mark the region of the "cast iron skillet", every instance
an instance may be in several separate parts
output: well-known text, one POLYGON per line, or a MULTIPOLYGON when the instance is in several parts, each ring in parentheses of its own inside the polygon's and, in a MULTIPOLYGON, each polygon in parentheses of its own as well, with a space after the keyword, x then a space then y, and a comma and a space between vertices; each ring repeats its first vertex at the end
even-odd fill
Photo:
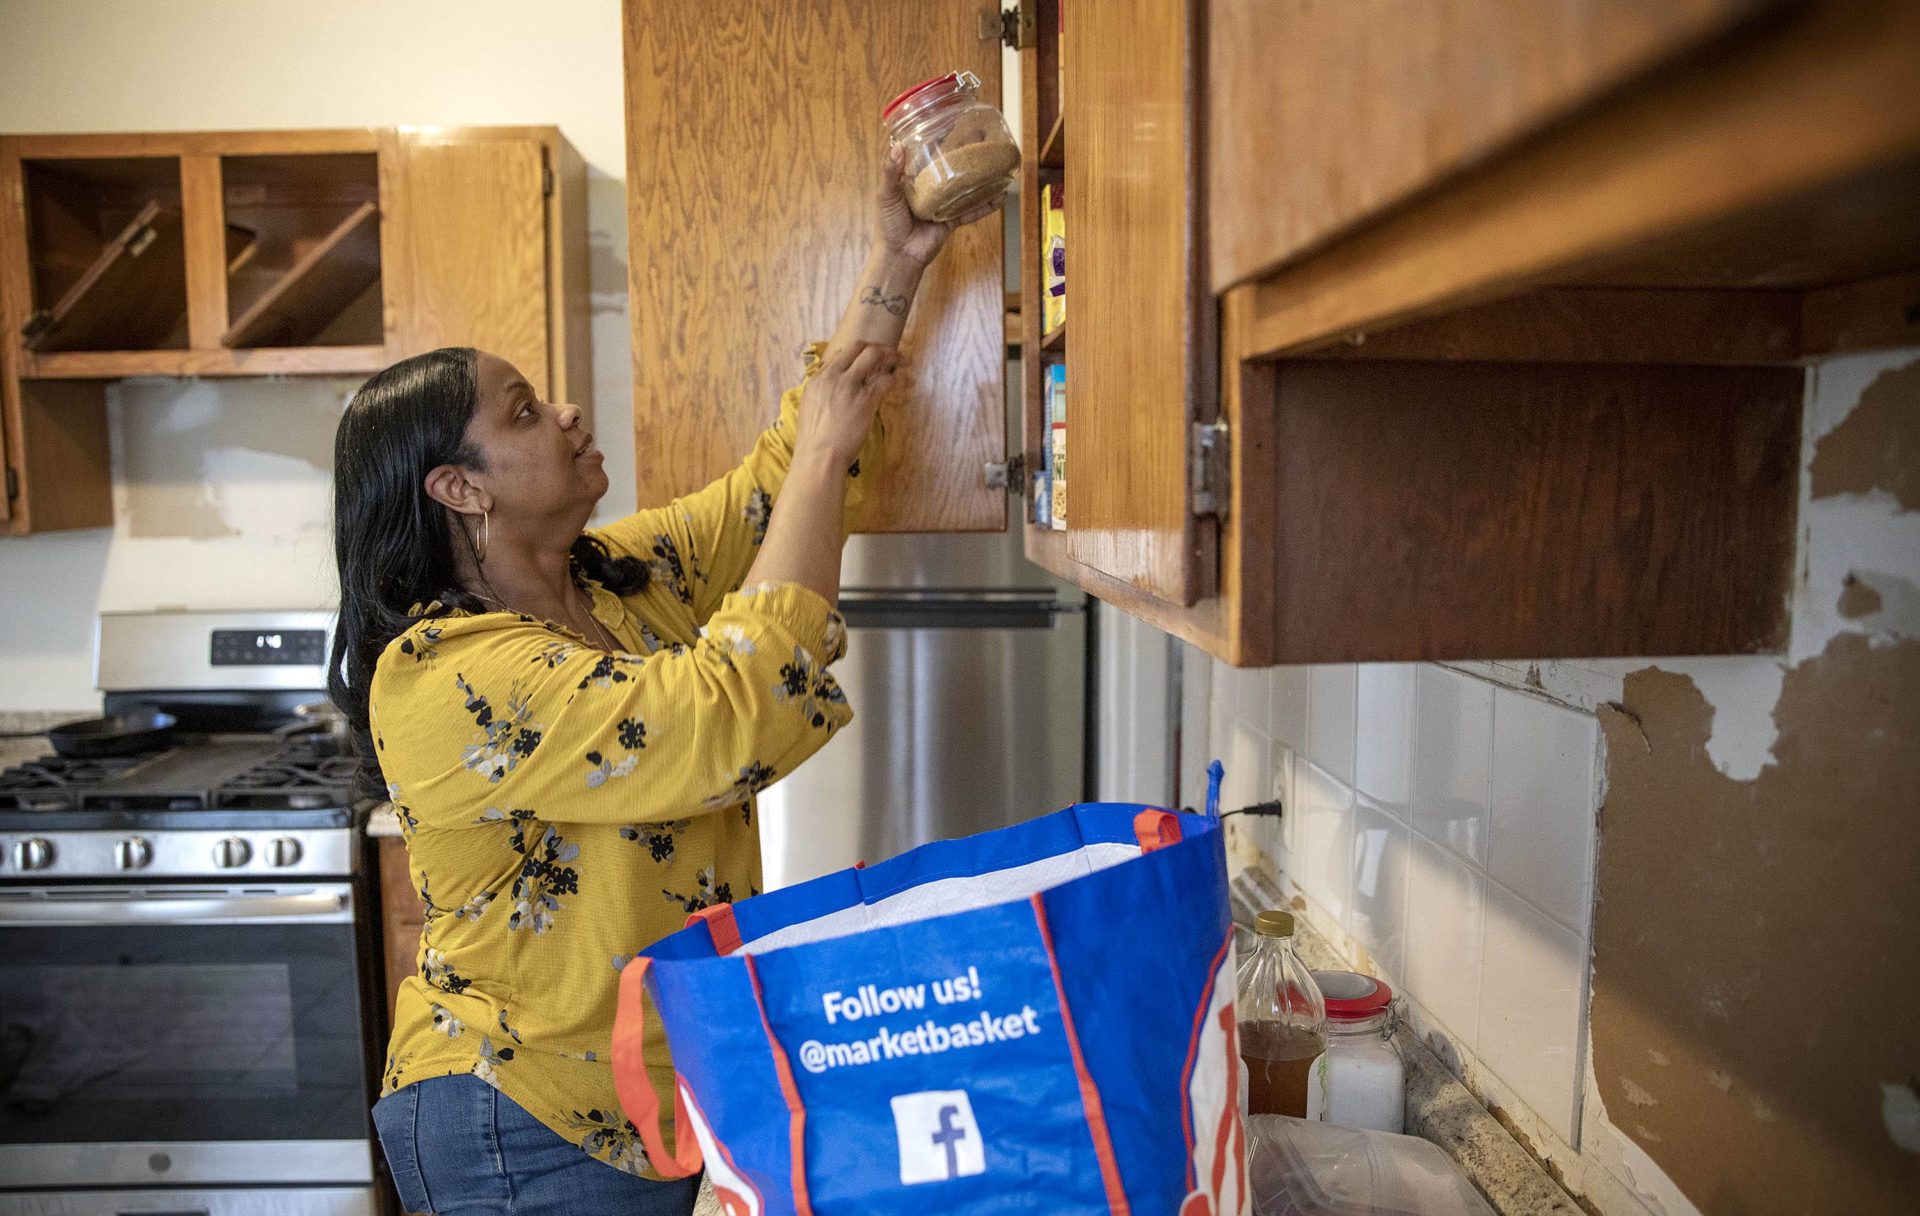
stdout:
POLYGON ((176 724, 175 716, 158 710, 138 710, 106 717, 63 723, 43 732, 11 733, 3 737, 37 737, 43 733, 60 756, 73 758, 91 758, 130 755, 157 749, 168 741, 176 724))

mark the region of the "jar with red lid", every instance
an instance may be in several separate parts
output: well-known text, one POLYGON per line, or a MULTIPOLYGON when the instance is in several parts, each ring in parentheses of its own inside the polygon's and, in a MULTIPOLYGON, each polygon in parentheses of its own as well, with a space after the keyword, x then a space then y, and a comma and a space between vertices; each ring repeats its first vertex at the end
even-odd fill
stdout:
POLYGON ((1020 164, 1020 152, 1001 113, 979 97, 980 80, 970 72, 958 72, 921 83, 893 100, 882 112, 890 143, 904 151, 904 190, 909 207, 924 220, 943 223, 958 219, 1003 195, 1015 180, 1020 164))
POLYGON ((1317 1116, 1329 1122, 1396 1133, 1404 1132, 1405 1098, 1404 1060, 1392 1037, 1394 1014, 1394 990, 1381 980, 1351 971, 1312 971, 1312 976, 1325 998, 1327 1047, 1321 1063, 1321 1105, 1317 1116))

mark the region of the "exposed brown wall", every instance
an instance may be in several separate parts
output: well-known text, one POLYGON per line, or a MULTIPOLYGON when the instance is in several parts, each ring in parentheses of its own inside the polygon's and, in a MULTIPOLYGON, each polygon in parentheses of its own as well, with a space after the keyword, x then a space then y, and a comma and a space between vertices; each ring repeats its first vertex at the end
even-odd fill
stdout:
MULTIPOLYGON (((1920 640, 1844 632, 1787 670, 1773 717, 1778 731, 1770 762, 1750 781, 1725 776, 1707 753, 1715 711, 1690 678, 1651 666, 1626 678, 1623 705, 1602 707, 1608 788, 1601 815, 1591 1016, 1593 1069, 1608 1118, 1648 1153, 1691 1200, 1708 1214, 1920 1212, 1920 1156, 1895 1144, 1882 1110, 1890 1087, 1920 1087, 1920 640)), ((1904 505, 1920 467, 1912 420, 1920 417, 1920 364, 1881 376, 1813 455, 1813 496, 1883 491, 1904 505)), ((1856 585, 1830 588, 1843 616, 1856 620, 1880 611, 1878 595, 1856 585)))

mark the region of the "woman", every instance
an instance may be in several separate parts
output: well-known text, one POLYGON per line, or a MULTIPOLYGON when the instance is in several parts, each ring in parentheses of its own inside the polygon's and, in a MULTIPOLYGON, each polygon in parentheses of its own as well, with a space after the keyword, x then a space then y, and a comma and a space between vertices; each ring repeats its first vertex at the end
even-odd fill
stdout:
MULTIPOLYGON (((690 1213, 696 1180, 657 1181, 615 1095, 608 1052, 620 965, 701 907, 758 893, 760 874, 754 795, 820 748, 852 712, 826 669, 844 650, 844 625, 835 610, 845 515, 883 463, 874 411, 896 368, 898 339, 922 274, 956 225, 925 224, 907 210, 897 162, 884 169, 874 248, 836 334, 741 467, 698 493, 588 533, 581 531, 609 483, 576 405, 544 403, 508 362, 470 349, 443 349, 395 364, 368 381, 345 411, 336 440, 336 549, 342 593, 331 694, 355 725, 365 778, 397 806, 426 914, 419 974, 402 984, 376 1124, 402 1200, 410 1211, 690 1213)), ((660 1093, 672 1092, 664 1039, 647 1045, 660 1093)))

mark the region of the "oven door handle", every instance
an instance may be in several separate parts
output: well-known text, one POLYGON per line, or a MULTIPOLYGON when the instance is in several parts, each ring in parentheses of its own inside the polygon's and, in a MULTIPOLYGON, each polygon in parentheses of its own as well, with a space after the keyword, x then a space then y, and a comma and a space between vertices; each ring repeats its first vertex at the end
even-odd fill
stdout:
POLYGON ((353 916, 350 888, 344 884, 288 891, 162 893, 149 891, 118 898, 82 898, 75 892, 29 892, 25 898, 0 898, 0 927, 27 926, 129 926, 163 924, 351 924, 353 916))

